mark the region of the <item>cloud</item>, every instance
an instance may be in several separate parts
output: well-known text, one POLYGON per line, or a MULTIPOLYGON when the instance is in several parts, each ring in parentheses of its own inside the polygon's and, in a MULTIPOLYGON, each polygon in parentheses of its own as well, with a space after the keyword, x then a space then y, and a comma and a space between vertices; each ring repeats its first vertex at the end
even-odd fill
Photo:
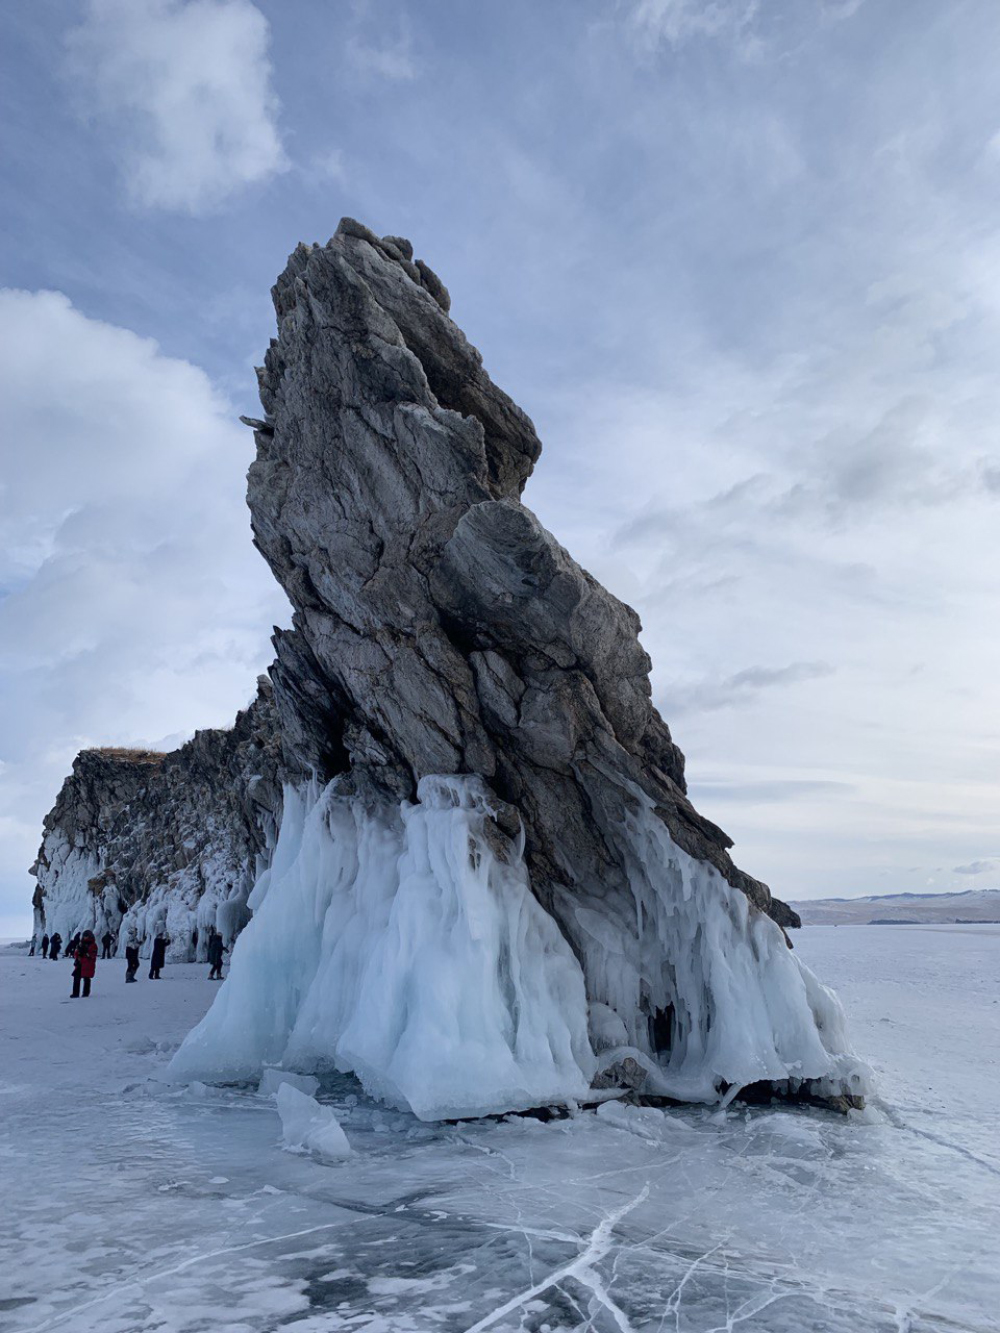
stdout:
POLYGON ((858 13, 866 0, 821 0, 820 11, 821 20, 831 23, 846 21, 858 13))
POLYGON ((664 704, 668 717, 749 705, 758 693, 833 675, 834 668, 827 663, 802 661, 777 668, 757 666, 744 669, 721 680, 709 679, 688 684, 668 685, 662 691, 664 704))
POLYGON ((262 183, 287 166, 277 124, 278 102, 271 85, 271 66, 268 57, 269 27, 262 13, 248 0, 88 0, 84 22, 68 34, 69 70, 82 106, 110 136, 130 200, 139 206, 199 214, 213 211, 245 186, 262 183))
POLYGON ((251 544, 243 478, 253 443, 232 408, 197 366, 163 355, 154 342, 82 314, 61 293, 0 290, 0 344, 5 424, 0 440, 0 803, 6 822, 0 854, 0 886, 24 910, 32 886, 26 872, 39 842, 41 823, 78 748, 188 732, 198 726, 227 724, 254 692, 255 676, 269 661, 268 630, 289 615, 283 596, 251 544))
POLYGON ((336 148, 328 148, 314 155, 309 164, 307 175, 312 180, 318 179, 324 182, 332 181, 343 184, 347 178, 344 153, 342 149, 336 148))
POLYGON ((773 0, 632 0, 628 17, 640 45, 650 49, 666 44, 675 49, 693 40, 708 39, 726 43, 744 60, 756 60, 768 53, 793 51, 797 44, 823 27, 843 22, 857 14, 866 0, 796 0, 795 6, 779 5, 773 0))
POLYGON ((692 790, 695 800, 706 800, 751 804, 770 804, 817 797, 832 799, 853 793, 857 788, 853 784, 836 780, 806 779, 762 779, 754 781, 736 782, 713 781, 692 783, 692 790))
POLYGON ((696 37, 747 39, 760 7, 759 0, 638 0, 631 11, 631 20, 641 38, 649 45, 665 42, 676 47, 696 37))
POLYGON ((415 79, 418 71, 412 48, 412 43, 408 32, 404 31, 395 41, 375 43, 367 41, 359 36, 351 36, 346 43, 346 52, 349 62, 357 72, 393 82, 408 81, 415 79))
POLYGON ((404 83, 414 80, 420 71, 414 49, 413 30, 405 7, 393 2, 373 5, 371 0, 350 0, 347 35, 341 43, 346 60, 346 72, 364 81, 404 83))
POLYGON ((740 691, 748 690, 752 691, 824 677, 833 673, 833 669, 829 664, 822 662, 799 662, 780 668, 752 667, 737 673, 726 682, 727 687, 740 691))
POLYGON ((953 873, 972 876, 988 873, 992 873, 996 869, 997 862, 993 860, 977 860, 970 863, 953 867, 953 873))

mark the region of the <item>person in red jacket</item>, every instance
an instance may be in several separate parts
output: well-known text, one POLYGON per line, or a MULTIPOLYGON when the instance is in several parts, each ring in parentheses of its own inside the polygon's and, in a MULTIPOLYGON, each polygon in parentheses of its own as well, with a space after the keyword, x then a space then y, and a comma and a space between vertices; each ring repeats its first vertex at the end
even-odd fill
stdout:
POLYGON ((72 998, 78 998, 81 994, 81 979, 83 983, 82 995, 85 999, 91 995, 91 981, 95 974, 98 951, 97 942, 92 931, 87 930, 82 933, 76 952, 73 973, 73 983, 72 998))

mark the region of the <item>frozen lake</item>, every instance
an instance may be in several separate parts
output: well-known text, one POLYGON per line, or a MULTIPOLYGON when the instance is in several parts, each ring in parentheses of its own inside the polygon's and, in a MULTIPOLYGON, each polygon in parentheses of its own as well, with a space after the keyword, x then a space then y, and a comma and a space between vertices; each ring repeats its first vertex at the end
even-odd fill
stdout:
POLYGON ((926 1332, 1000 1329, 1000 926, 856 927, 808 927, 794 937, 803 958, 842 994, 857 1049, 876 1069, 881 1099, 862 1117, 769 1108, 591 1113, 545 1124, 529 1119, 432 1127, 366 1102, 349 1079, 320 1093, 342 1120, 355 1155, 335 1166, 283 1151, 275 1104, 248 1091, 168 1088, 156 1076, 215 993, 205 967, 171 966, 161 982, 124 986, 122 962, 100 964, 91 1000, 69 1001, 70 964, 0 953, 0 1161, 2 1165, 0 1327, 14 1331, 65 1329, 74 1333, 255 1333, 286 1328, 299 1333, 463 1333, 474 1330, 595 1333, 926 1332))

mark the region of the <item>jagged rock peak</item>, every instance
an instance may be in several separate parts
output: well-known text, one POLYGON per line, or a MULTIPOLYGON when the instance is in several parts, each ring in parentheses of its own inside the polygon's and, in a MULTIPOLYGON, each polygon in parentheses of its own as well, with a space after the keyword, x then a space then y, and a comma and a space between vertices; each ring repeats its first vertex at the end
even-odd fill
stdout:
POLYGON ((336 235, 350 236, 364 240, 386 257, 399 263, 411 280, 428 292, 445 313, 449 313, 451 302, 447 289, 429 266, 421 260, 413 261, 413 247, 410 241, 400 237, 390 236, 379 238, 368 228, 354 219, 347 217, 341 219, 336 235))
POLYGON ((650 801, 678 847, 715 867, 760 908, 791 925, 795 915, 731 863, 728 838, 687 801, 682 756, 651 701, 648 657, 638 642, 639 618, 576 564, 519 499, 541 447, 530 420, 489 377, 479 354, 415 275, 398 243, 346 218, 326 247, 298 247, 273 290, 279 327, 258 377, 269 429, 259 430, 248 490, 255 540, 295 607, 294 630, 277 640, 279 702, 314 765, 319 752, 336 755, 358 789, 410 797, 425 774, 472 773, 483 777, 524 830, 535 890, 547 905, 628 895, 628 871, 617 837, 637 799, 650 801), (290 681, 325 704, 307 718, 288 698, 290 681))

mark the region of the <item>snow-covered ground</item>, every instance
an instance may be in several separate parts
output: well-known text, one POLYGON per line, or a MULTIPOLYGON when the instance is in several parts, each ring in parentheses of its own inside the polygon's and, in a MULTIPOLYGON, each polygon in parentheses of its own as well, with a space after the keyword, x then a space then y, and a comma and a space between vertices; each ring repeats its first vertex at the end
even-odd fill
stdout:
POLYGON ((375 1106, 349 1078, 321 1089, 354 1150, 344 1161, 287 1151, 275 1099, 248 1089, 175 1088, 159 1080, 170 1054, 216 993, 204 966, 170 965, 161 982, 124 986, 122 963, 100 963, 92 998, 70 1001, 70 964, 0 953, 0 1236, 0 1324, 4 1329, 163 1333, 368 1330, 372 1333, 452 1333, 460 1330, 696 1333, 765 1330, 912 1333, 1000 1328, 1000 926, 808 927, 795 938, 805 960, 841 991, 857 1048, 876 1067, 882 1099, 863 1118, 772 1108, 661 1112, 613 1107, 546 1124, 530 1119, 431 1126, 375 1106))

